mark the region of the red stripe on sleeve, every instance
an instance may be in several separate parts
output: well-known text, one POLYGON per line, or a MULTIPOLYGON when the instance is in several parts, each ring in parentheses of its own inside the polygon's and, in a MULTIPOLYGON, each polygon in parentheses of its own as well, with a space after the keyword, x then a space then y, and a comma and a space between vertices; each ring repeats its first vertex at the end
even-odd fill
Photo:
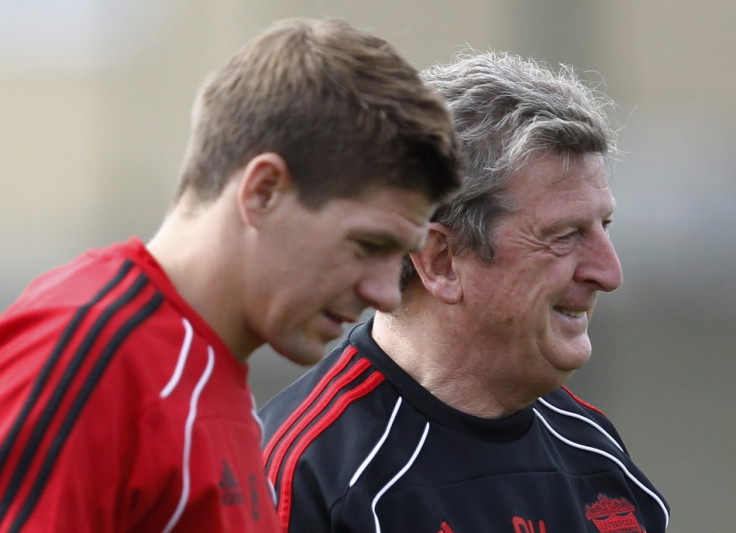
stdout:
POLYGON ((338 374, 343 371, 353 356, 357 353, 357 349, 353 346, 348 346, 335 366, 333 366, 296 410, 291 414, 269 441, 263 453, 264 464, 266 464, 268 458, 280 441, 298 418, 305 412, 323 391, 331 380, 338 374))
POLYGON ((288 427, 288 431, 278 445, 278 449, 274 451, 270 466, 268 469, 268 476, 274 485, 276 485, 278 474, 284 459, 294 441, 296 441, 302 431, 318 417, 329 403, 339 394, 342 389, 353 381, 371 365, 369 361, 365 359, 361 359, 343 375, 338 378, 325 392, 322 396, 308 411, 300 410, 307 413, 292 427, 288 427))
POLYGON ((368 394, 385 380, 385 376, 379 372, 375 372, 361 384, 343 395, 323 417, 304 435, 288 458, 282 477, 278 501, 278 518, 284 530, 288 531, 290 516, 292 496, 292 488, 295 470, 299 459, 303 453, 314 440, 341 415, 352 402, 368 394))

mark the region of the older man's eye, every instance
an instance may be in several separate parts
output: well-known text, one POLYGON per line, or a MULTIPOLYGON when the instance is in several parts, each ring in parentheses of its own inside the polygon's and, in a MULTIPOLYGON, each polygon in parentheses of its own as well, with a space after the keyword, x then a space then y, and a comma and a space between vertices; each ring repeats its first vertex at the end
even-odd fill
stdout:
POLYGON ((549 244, 549 250, 556 255, 560 256, 569 254, 575 249, 580 240, 581 234, 581 230, 573 230, 554 237, 549 244))
POLYGON ((577 230, 572 230, 557 237, 556 240, 561 242, 568 241, 575 239, 576 239, 581 235, 581 231, 576 229, 577 230))

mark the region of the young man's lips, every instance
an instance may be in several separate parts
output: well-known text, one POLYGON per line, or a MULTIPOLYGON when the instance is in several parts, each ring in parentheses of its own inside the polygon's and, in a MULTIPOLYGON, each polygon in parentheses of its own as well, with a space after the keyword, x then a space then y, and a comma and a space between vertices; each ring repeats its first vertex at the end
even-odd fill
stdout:
POLYGON ((331 338, 337 338, 344 334, 344 327, 347 322, 355 322, 348 317, 348 316, 336 314, 328 311, 323 311, 322 316, 326 319, 324 332, 326 334, 331 338))
POLYGON ((351 323, 357 320, 348 316, 336 314, 329 311, 323 311, 324 315, 334 322, 339 324, 346 323, 351 323))

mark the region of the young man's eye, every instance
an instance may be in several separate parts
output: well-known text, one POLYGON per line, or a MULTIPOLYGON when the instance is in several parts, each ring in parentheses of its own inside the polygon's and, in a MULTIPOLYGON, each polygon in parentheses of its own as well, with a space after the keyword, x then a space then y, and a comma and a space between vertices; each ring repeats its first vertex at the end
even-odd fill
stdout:
POLYGON ((367 255, 377 255, 384 251, 384 245, 379 243, 368 241, 359 241, 358 243, 363 253, 367 255))

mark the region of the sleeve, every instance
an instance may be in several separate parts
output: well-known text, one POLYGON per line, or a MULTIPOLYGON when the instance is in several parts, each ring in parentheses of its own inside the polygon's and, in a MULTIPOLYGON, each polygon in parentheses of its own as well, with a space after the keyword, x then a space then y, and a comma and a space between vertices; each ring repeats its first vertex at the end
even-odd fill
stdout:
MULTIPOLYGON (((136 476, 156 481, 151 493, 160 493, 165 487, 163 476, 151 474, 156 457, 167 457, 166 450, 157 449, 157 453, 145 453, 142 442, 165 447, 167 443, 153 437, 156 423, 146 423, 141 414, 142 392, 131 383, 131 376, 119 371, 118 357, 105 360, 105 350, 98 352, 91 349, 86 357, 53 359, 53 349, 43 346, 13 359, 12 371, 3 370, 3 380, 12 381, 12 386, 0 389, 0 531, 48 532, 50 528, 59 532, 104 532, 125 530, 136 521, 135 509, 145 514, 143 494, 131 486, 136 476)), ((85 346, 83 342, 73 353, 82 355, 85 346)))
POLYGON ((323 425, 318 422, 307 423, 308 417, 299 417, 299 408, 295 409, 292 400, 302 399, 302 394, 288 388, 283 395, 278 395, 258 412, 264 423, 264 461, 267 475, 275 490, 278 520, 286 533, 306 533, 338 531, 333 515, 333 509, 338 509, 342 493, 338 474, 347 452, 340 444, 325 440, 330 436, 325 434, 323 425))
MULTIPOLYGON (((365 449, 370 443, 365 437, 366 426, 374 427, 354 412, 356 402, 367 397, 385 378, 370 367, 370 362, 359 357, 355 348, 346 345, 337 348, 319 364, 264 405, 259 414, 264 424, 264 459, 267 475, 276 492, 278 520, 287 533, 343 531, 348 529, 339 514, 349 491, 349 483, 360 462, 369 453, 365 449)), ((357 531, 351 521, 349 531, 357 531)), ((366 527, 373 527, 372 521, 366 527)))
MULTIPOLYGON (((328 509, 328 497, 320 477, 320 473, 304 460, 303 455, 305 443, 291 425, 295 421, 287 419, 293 410, 285 402, 293 396, 288 394, 269 401, 260 411, 259 416, 264 424, 264 461, 267 475, 275 490, 278 519, 281 526, 287 533, 295 533, 328 532, 333 530, 328 509)), ((313 447, 316 442, 310 442, 313 447)))
POLYGON ((626 454, 629 455, 628 451, 620 435, 612 422, 602 410, 595 406, 583 400, 570 390, 567 386, 563 386, 552 394, 562 394, 564 399, 568 400, 572 400, 577 407, 582 410, 616 440, 626 454))
POLYGON ((590 416, 595 419, 598 424, 617 441, 622 448, 626 455, 630 455, 623 440, 612 421, 606 416, 596 411, 590 411, 590 416))
POLYGON ((121 490, 129 478, 139 432, 135 417, 141 396, 121 382, 110 382, 109 376, 124 342, 159 308, 162 298, 130 261, 113 261, 103 267, 85 259, 46 275, 30 286, 0 320, 0 373, 3 385, 0 389, 0 531, 44 532, 48 531, 101 532, 121 530, 121 490))
POLYGON ((299 533, 328 532, 334 530, 329 510, 329 505, 326 494, 318 479, 318 473, 314 472, 310 466, 303 461, 298 464, 293 479, 283 479, 275 487, 278 500, 277 510, 279 522, 287 533, 299 533), (295 499, 294 495, 299 495, 295 499))
POLYGON ((2 492, 2 510, 0 514, 0 531, 47 532, 51 526, 54 531, 95 532, 113 531, 120 523, 119 511, 121 503, 117 489, 126 471, 130 471, 133 442, 139 429, 116 418, 114 413, 103 413, 79 402, 79 396, 61 397, 58 403, 52 398, 31 404, 25 395, 27 411, 13 418, 13 429, 3 432, 3 446, 7 452, 5 464, 0 471, 0 488, 2 492))

